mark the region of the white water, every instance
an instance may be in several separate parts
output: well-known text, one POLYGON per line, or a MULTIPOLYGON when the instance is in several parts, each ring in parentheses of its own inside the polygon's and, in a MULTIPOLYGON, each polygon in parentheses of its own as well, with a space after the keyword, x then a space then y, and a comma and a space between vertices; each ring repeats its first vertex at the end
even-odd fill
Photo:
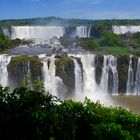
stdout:
POLYGON ((104 94, 107 94, 108 92, 108 84, 109 70, 109 56, 104 55, 104 60, 103 64, 102 73, 100 85, 100 90, 104 92, 104 94))
POLYGON ((124 34, 129 32, 132 33, 140 32, 140 26, 112 26, 112 28, 113 32, 120 35, 120 34, 124 34))
POLYGON ((31 90, 34 88, 32 86, 31 75, 30 62, 29 60, 27 63, 27 69, 26 73, 28 77, 28 80, 27 78, 28 82, 29 85, 28 85, 31 90), (30 76, 28 76, 28 75, 29 75, 30 76))
POLYGON ((134 79, 134 71, 132 65, 133 64, 132 61, 133 56, 130 56, 130 60, 129 65, 128 74, 127 87, 127 92, 126 90, 127 93, 125 94, 130 95, 133 93, 134 79))
POLYGON ((91 28, 86 26, 80 26, 76 27, 76 36, 78 36, 80 38, 89 38, 90 36, 90 34, 91 28))
POLYGON ((74 61, 75 71, 75 99, 80 100, 83 98, 83 79, 82 70, 80 66, 77 61, 78 60, 74 58, 73 61, 74 61))
POLYGON ((104 55, 104 59, 102 71, 102 75, 100 85, 100 89, 104 94, 108 94, 108 90, 109 76, 109 71, 110 69, 113 75, 113 81, 112 94, 118 94, 118 78, 117 63, 117 58, 113 57, 115 56, 109 55, 104 55))
POLYGON ((44 81, 45 92, 47 93, 48 92, 55 96, 57 96, 57 87, 56 83, 55 70, 56 70, 55 63, 55 57, 54 55, 50 57, 49 57, 44 56, 46 57, 39 56, 41 60, 42 58, 43 67, 42 69, 44 81))
POLYGON ((10 37, 10 32, 7 28, 3 28, 2 30, 3 32, 6 36, 10 37))
POLYGON ((95 61, 96 55, 90 54, 85 54, 81 55, 78 56, 80 56, 83 68, 83 75, 84 81, 83 79, 83 84, 84 90, 83 88, 84 92, 84 96, 89 98, 92 99, 94 98, 97 92, 98 87, 97 86, 95 79, 95 69, 96 71, 95 61))
POLYGON ((109 65, 107 61, 108 61, 108 56, 106 56, 104 57, 105 61, 104 59, 104 64, 102 74, 102 79, 100 84, 98 85, 96 82, 96 74, 95 76, 96 68, 96 57, 98 56, 91 54, 81 54, 83 55, 79 55, 77 56, 81 58, 81 62, 83 67, 83 82, 84 96, 83 98, 87 97, 93 101, 99 101, 104 104, 107 105, 113 104, 109 96, 108 95, 108 75, 109 71, 106 69, 109 69, 109 65), (105 79, 105 80, 104 79, 103 81, 103 76, 105 79), (107 81, 105 81, 106 80, 107 80, 107 81))
POLYGON ((3 55, 0 55, 0 85, 4 86, 8 86, 9 85, 8 82, 8 74, 7 67, 10 62, 11 58, 11 57, 5 54, 1 54, 3 55))
POLYGON ((140 59, 139 57, 137 67, 136 78, 135 83, 135 87, 134 91, 135 95, 140 95, 140 59))
POLYGON ((42 40, 49 40, 54 37, 55 37, 59 38, 64 35, 65 31, 64 27, 58 26, 12 26, 11 29, 11 38, 14 39, 18 38, 21 39, 25 39, 29 40, 27 39, 42 40))
MULTIPOLYGON (((72 54, 68 56, 71 56, 76 57, 81 59, 81 61, 83 69, 83 88, 84 98, 85 96, 91 99, 94 98, 96 98, 96 96, 108 95, 108 91, 109 77, 109 69, 112 73, 113 76, 112 93, 110 94, 114 95, 118 95, 118 79, 117 62, 117 58, 111 55, 105 55, 104 58, 103 66, 102 71, 101 81, 99 85, 97 85, 95 78, 96 80, 95 70, 96 72, 96 57, 98 56, 91 54, 82 54, 74 55, 72 54)), ((75 85, 78 85, 76 88, 79 89, 79 85, 80 86, 78 81, 81 81, 78 79, 81 79, 79 75, 78 76, 79 69, 81 67, 76 68, 77 67, 76 64, 75 65, 75 85)), ((75 90, 76 92, 77 95, 77 90, 75 90)), ((75 63, 77 62, 73 62, 75 63)), ((82 70, 81 71, 82 73, 82 70)))
POLYGON ((113 81, 112 94, 118 94, 118 77, 117 64, 117 58, 111 55, 108 57, 110 57, 110 61, 109 65, 111 70, 113 74, 113 81))

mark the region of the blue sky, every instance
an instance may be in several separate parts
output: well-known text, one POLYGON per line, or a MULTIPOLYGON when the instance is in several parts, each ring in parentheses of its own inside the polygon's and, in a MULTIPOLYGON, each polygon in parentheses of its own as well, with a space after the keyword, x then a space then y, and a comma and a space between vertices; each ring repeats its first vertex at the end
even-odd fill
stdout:
POLYGON ((113 19, 136 18, 140 18, 140 0, 0 0, 0 19, 12 19, 23 18, 40 17, 55 16, 65 18, 74 18, 95 19, 113 19))

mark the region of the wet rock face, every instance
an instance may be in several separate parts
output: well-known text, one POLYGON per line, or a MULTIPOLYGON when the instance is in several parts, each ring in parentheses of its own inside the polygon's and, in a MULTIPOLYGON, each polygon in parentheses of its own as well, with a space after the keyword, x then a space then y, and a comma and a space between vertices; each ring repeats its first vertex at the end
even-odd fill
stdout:
POLYGON ((129 62, 129 58, 127 57, 118 57, 117 60, 117 68, 119 76, 118 78, 119 78, 118 92, 121 93, 126 93, 127 78, 128 74, 129 62))
MULTIPOLYGON (((117 58, 117 65, 119 80, 118 92, 121 93, 126 93, 127 85, 128 73, 129 65, 129 61, 130 61, 129 57, 121 57, 123 56, 117 58)), ((137 57, 133 57, 132 60, 132 67, 134 71, 134 81, 135 81, 137 66, 138 59, 137 57)))
POLYGON ((35 58, 30 60, 31 76, 32 81, 34 84, 34 81, 38 79, 38 78, 43 79, 42 74, 42 67, 43 65, 38 57, 33 57, 35 58))
POLYGON ((112 91, 113 87, 113 74, 110 68, 109 70, 109 75, 108 79, 109 77, 108 84, 108 92, 109 94, 113 93, 113 89, 112 91))
MULTIPOLYGON (((40 59, 36 56, 34 56, 30 57, 25 55, 25 56, 12 57, 11 62, 10 62, 7 69, 8 69, 9 86, 13 88, 23 86, 26 79, 27 78, 29 78, 30 82, 32 88, 34 88, 35 82, 39 77, 42 82, 44 78, 42 75, 42 68, 43 64, 42 64, 40 59), (30 77, 25 77, 28 75, 30 77), (29 75, 27 74, 30 73, 29 75)), ((73 58, 69 57, 66 55, 57 55, 56 57, 55 55, 56 62, 55 60, 56 68, 56 76, 59 76, 63 81, 64 85, 66 88, 64 95, 64 97, 72 97, 75 89, 75 74, 74 69, 75 71, 74 65, 73 58)), ((118 88, 118 92, 121 93, 126 93, 127 80, 128 76, 129 61, 129 57, 121 56, 119 57, 117 57, 117 61, 118 79, 119 83, 118 88)), ((96 73, 95 71, 96 77, 96 83, 99 85, 101 81, 102 72, 103 64, 104 57, 99 55, 100 56, 97 56, 95 61, 96 67, 96 73)), ((113 81, 113 74, 111 70, 109 70, 108 91, 110 93, 112 93, 113 81)), ((137 57, 133 57, 132 61, 134 73, 134 80, 135 82, 137 67, 138 59, 137 57)), ((81 60, 78 58, 76 58, 82 70, 83 70, 81 60)), ((62 94, 61 91, 60 94, 62 94)))
POLYGON ((42 78, 41 74, 42 64, 40 60, 35 56, 31 57, 27 56, 20 56, 18 57, 13 57, 7 68, 8 70, 8 74, 9 84, 11 88, 20 87, 20 86, 24 86, 24 84, 25 80, 29 80, 29 84, 31 84, 32 89, 34 86, 35 80, 37 80, 40 76, 40 80, 42 78))
POLYGON ((11 61, 9 64, 7 70, 8 68, 8 75, 9 83, 10 87, 14 88, 15 87, 19 87, 23 85, 25 70, 25 63, 21 62, 23 63, 16 63, 16 61, 12 60, 11 61))
POLYGON ((99 30, 94 27, 91 27, 90 37, 98 37, 100 33, 99 30))
POLYGON ((75 37, 75 33, 76 27, 66 27, 65 30, 65 35, 71 37, 75 37))
POLYGON ((138 62, 138 57, 133 56, 135 57, 132 58, 132 62, 133 66, 132 65, 134 72, 134 82, 136 79, 136 75, 138 62))
POLYGON ((97 56, 96 59, 96 74, 95 72, 96 76, 96 82, 99 86, 100 83, 102 74, 103 62, 104 57, 102 56, 97 56))
POLYGON ((60 57, 62 58, 58 58, 55 62, 56 66, 56 76, 59 76, 63 81, 63 82, 65 85, 67 89, 66 95, 67 94, 68 96, 72 96, 68 94, 72 93, 70 94, 72 94, 75 88, 75 80, 74 67, 74 63, 72 59, 73 58, 67 57, 60 57))

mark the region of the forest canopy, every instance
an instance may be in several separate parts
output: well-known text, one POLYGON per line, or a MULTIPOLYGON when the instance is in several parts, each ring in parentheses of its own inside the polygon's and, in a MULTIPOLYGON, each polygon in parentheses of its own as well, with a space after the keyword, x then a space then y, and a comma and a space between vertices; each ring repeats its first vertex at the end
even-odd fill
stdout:
POLYGON ((92 139, 101 140, 120 140, 118 139, 127 140, 136 140, 140 139, 140 116, 128 111, 120 107, 115 108, 111 107, 103 107, 99 102, 94 103, 87 99, 83 102, 77 102, 70 100, 61 101, 56 98, 48 93, 47 94, 43 92, 33 91, 28 90, 24 87, 16 89, 11 93, 8 87, 4 88, 0 87, 0 137, 5 139, 28 140, 43 140, 50 139, 59 140, 57 139, 66 140, 79 140, 83 139, 94 140, 92 139))

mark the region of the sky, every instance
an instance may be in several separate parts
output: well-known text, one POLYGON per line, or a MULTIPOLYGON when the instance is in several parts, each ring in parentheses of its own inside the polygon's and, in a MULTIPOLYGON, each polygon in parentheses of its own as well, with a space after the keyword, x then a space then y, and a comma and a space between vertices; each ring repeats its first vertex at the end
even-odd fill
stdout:
POLYGON ((0 0, 0 19, 12 19, 42 17, 54 16, 64 18, 68 18, 89 19, 140 19, 140 0, 0 0))

